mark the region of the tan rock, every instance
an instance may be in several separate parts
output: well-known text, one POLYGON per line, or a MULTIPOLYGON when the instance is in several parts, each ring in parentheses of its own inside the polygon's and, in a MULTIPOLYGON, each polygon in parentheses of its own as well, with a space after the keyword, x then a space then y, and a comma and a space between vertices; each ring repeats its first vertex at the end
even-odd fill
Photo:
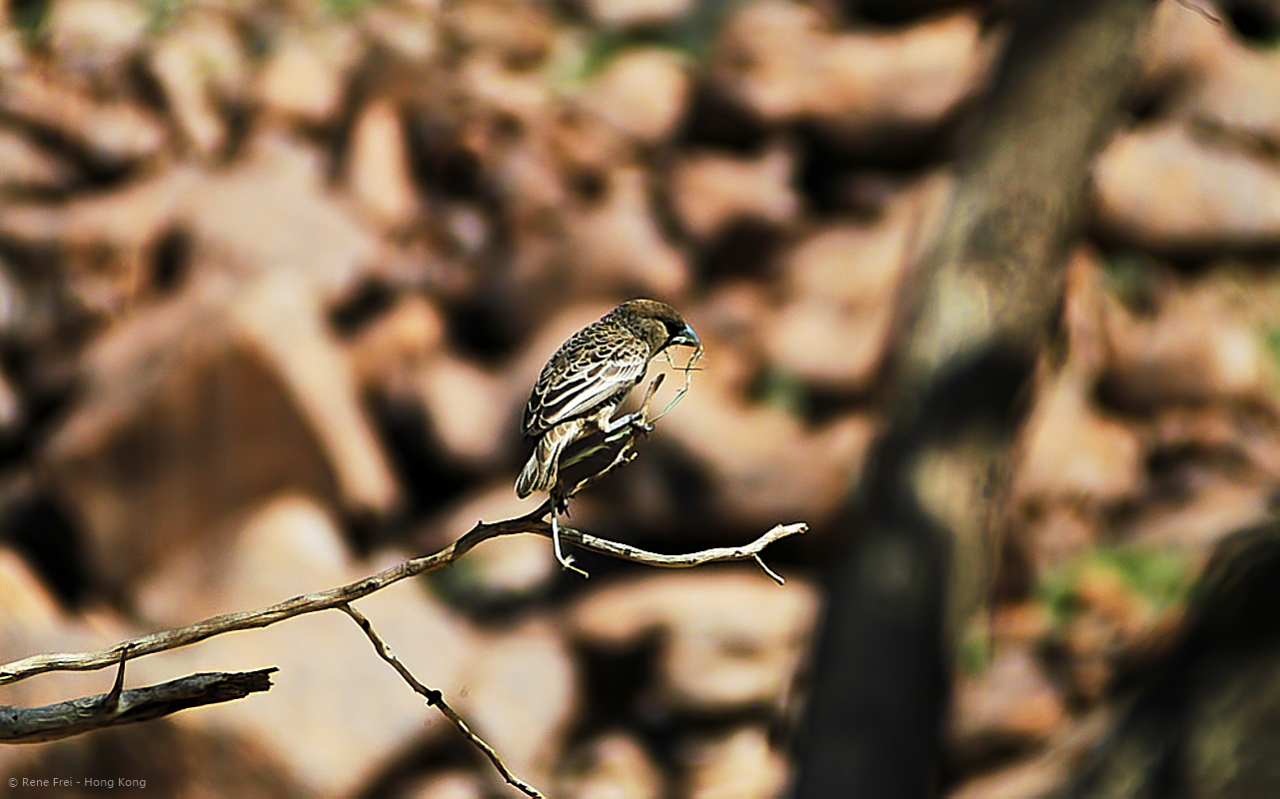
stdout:
POLYGON ((872 306, 857 311, 820 300, 805 299, 789 303, 769 318, 765 338, 769 360, 784 372, 821 387, 846 391, 865 389, 875 376, 885 349, 892 318, 891 305, 872 306))
MULTIPOLYGON (((453 734, 452 726, 437 712, 429 708, 377 654, 356 625, 339 611, 298 617, 264 629, 212 639, 193 647, 138 661, 133 671, 137 679, 166 679, 178 673, 225 668, 279 667, 272 690, 241 702, 225 704, 176 717, 181 724, 204 730, 228 731, 257 740, 285 764, 292 776, 319 796, 352 795, 409 746, 429 735, 453 734)), ((220 613, 264 607, 294 596, 351 582, 404 559, 392 552, 364 565, 354 563, 330 514, 310 499, 294 495, 268 501, 220 535, 211 535, 167 563, 166 571, 145 582, 138 606, 158 624, 167 625, 220 613)), ((424 683, 443 691, 450 702, 458 700, 475 640, 472 630, 448 613, 429 593, 407 581, 378 592, 356 603, 404 664, 424 683)))
POLYGON ((16 431, 23 420, 23 403, 17 392, 4 371, 0 369, 0 434, 9 435, 16 431))
POLYGON ((0 72, 15 72, 23 68, 29 60, 27 51, 22 40, 22 33, 12 22, 12 15, 7 6, 4 10, 0 10, 0 72))
POLYGON ((1181 110, 1189 117, 1227 130, 1252 136, 1274 145, 1280 142, 1280 85, 1280 54, 1273 49, 1250 48, 1234 42, 1228 57, 1216 62, 1185 101, 1181 110))
POLYGON ((487 55, 506 56, 517 62, 527 63, 542 58, 552 43, 557 31, 555 23, 547 7, 510 0, 482 0, 461 5, 451 13, 451 24, 462 43, 477 51, 482 51, 487 55))
POLYGON ((957 785, 949 795, 953 799, 1024 799, 1035 796, 1051 796, 1061 791, 1072 775, 1069 763, 1062 759, 1042 755, 1018 760, 1011 764, 1001 766, 991 772, 981 772, 957 785))
POLYGON ((1207 18, 1194 9, 1174 2, 1156 7, 1143 62, 1145 80, 1166 94, 1164 116, 1201 123, 1273 143, 1280 142, 1280 56, 1274 49, 1248 46, 1226 26, 1207 18))
POLYGON ((7 623, 2 627, 5 640, 5 658, 17 658, 37 653, 40 638, 54 636, 65 622, 57 600, 21 556, 10 548, 0 549, 0 615, 7 623), (34 645, 24 641, 35 639, 34 645))
POLYGON ((411 396, 413 380, 439 352, 445 340, 445 321, 441 312, 432 301, 420 295, 414 294, 399 298, 391 309, 377 317, 358 333, 348 348, 360 385, 388 397, 403 398, 411 396))
POLYGON ((224 147, 228 127, 219 110, 219 103, 239 98, 247 78, 247 59, 229 19, 221 16, 205 13, 184 15, 181 26, 175 31, 155 42, 148 56, 149 68, 164 93, 168 107, 191 150, 202 158, 212 157, 224 147))
MULTIPOLYGON (((865 416, 847 416, 810 430, 792 413, 780 405, 749 405, 733 387, 741 370, 728 360, 722 368, 718 358, 707 357, 704 370, 696 375, 691 389, 672 412, 663 418, 652 438, 672 443, 708 473, 712 490, 711 504, 720 519, 763 530, 781 521, 805 520, 813 524, 835 511, 857 473, 874 431, 874 423, 865 416)), ((709 354, 722 348, 716 340, 703 336, 709 354)))
POLYGON ((1038 398, 1022 434, 1023 457, 1015 482, 1015 493, 1021 501, 1041 504, 1053 501, 1082 502, 1093 507, 1110 505, 1135 497, 1144 484, 1145 450, 1138 435, 1129 427, 1099 414, 1093 405, 1091 386, 1071 375, 1064 375, 1048 387, 1038 398))
POLYGON ((75 170, 63 159, 38 146, 28 138, 10 129, 0 127, 0 191, 27 190, 38 190, 55 191, 67 188, 75 178, 75 170))
POLYGON ((575 279, 598 290, 631 287, 648 296, 671 297, 683 292, 689 281, 688 267, 683 256, 663 236, 655 220, 648 193, 646 174, 636 167, 620 167, 607 176, 604 197, 597 203, 571 210, 566 221, 566 241, 575 261, 575 279))
POLYGON ((256 357, 274 365, 307 424, 313 429, 321 447, 333 459, 330 465, 341 504, 357 512, 385 513, 396 500, 397 487, 374 434, 369 428, 352 368, 328 330, 322 300, 295 272, 267 274, 247 287, 230 308, 230 319, 253 343, 256 357))
POLYGON ((260 72, 255 96, 269 110, 288 120, 295 120, 312 126, 325 126, 335 123, 343 101, 348 72, 360 58, 362 49, 353 29, 343 26, 312 27, 306 31, 287 31, 281 37, 260 72))
POLYGON ((950 734, 958 757, 979 758, 1010 747, 1022 748, 1044 743, 1067 718, 1064 700, 1025 646, 1003 646, 977 676, 961 679, 957 689, 950 734))
POLYGON ((96 197, 80 197, 56 206, 32 202, 9 202, 0 208, 0 227, 8 237, 29 246, 61 247, 65 256, 95 249, 128 251, 132 257, 127 260, 140 260, 141 251, 159 237, 162 230, 174 223, 183 197, 193 190, 200 174, 196 169, 175 165, 152 180, 139 180, 116 192, 107 193, 108 203, 96 197))
POLYGON ((811 586, 795 578, 780 587, 759 572, 743 570, 651 575, 620 581, 590 593, 571 610, 568 623, 573 634, 591 646, 607 648, 633 647, 644 637, 658 632, 663 642, 659 663, 659 688, 665 700, 678 707, 716 711, 739 710, 755 705, 777 703, 787 694, 798 660, 806 650, 817 607, 817 594, 811 586))
POLYGON ((1153 318, 1134 318, 1116 306, 1108 306, 1105 319, 1111 359, 1105 376, 1109 390, 1121 401, 1144 408, 1170 402, 1198 402, 1231 399, 1268 407, 1273 401, 1279 366, 1267 348, 1267 344, 1255 321, 1230 297, 1209 284, 1170 292, 1153 318))
POLYGON ((464 61, 459 76, 467 95, 479 106, 491 112, 503 112, 522 120, 527 120, 536 125, 545 124, 544 120, 550 117, 552 106, 556 102, 552 86, 538 73, 514 69, 505 60, 496 55, 478 54, 464 61))
POLYGON ((812 79, 809 114, 847 134, 866 130, 926 127, 935 124, 967 98, 975 94, 984 84, 996 48, 982 37, 981 24, 974 14, 963 12, 928 20, 900 31, 843 33, 833 36, 812 79))
POLYGON ((768 290, 756 280, 722 281, 711 288, 705 300, 689 312, 697 318, 697 328, 702 338, 717 342, 713 367, 717 383, 728 395, 747 396, 763 362, 761 341, 764 325, 760 324, 769 314, 768 290))
MULTIPOLYGON (((118 191, 87 196, 56 206, 40 203, 10 203, 0 208, 0 231, 20 242, 55 247, 68 262, 83 261, 88 272, 109 253, 136 270, 144 260, 144 253, 167 231, 179 226, 192 236, 193 260, 201 262, 206 272, 229 274, 239 280, 278 270, 292 271, 320 294, 324 303, 333 303, 355 287, 384 253, 382 243, 327 187, 319 154, 295 140, 269 133, 245 143, 245 156, 230 170, 174 166, 150 178, 130 183, 118 191)), ((136 273, 125 271, 136 292, 140 280, 136 273)))
POLYGON ((1067 337, 1067 361, 1061 371, 1074 373, 1084 380, 1096 380, 1104 369, 1109 355, 1106 318, 1108 313, 1115 310, 1117 294, 1106 286, 1107 279, 1097 254, 1090 249, 1080 248, 1072 253, 1068 261, 1065 276, 1063 322, 1067 337))
POLYGON ((394 228, 405 227, 418 216, 418 199, 410 174, 408 146, 398 109, 390 100, 380 99, 370 103, 358 116, 352 132, 347 167, 347 181, 352 194, 381 224, 394 228))
POLYGON ((1192 134, 1183 124, 1169 123, 1121 134, 1102 152, 1094 168, 1098 222, 1111 233, 1142 246, 1159 249, 1256 246, 1280 241, 1280 169, 1270 161, 1192 134))
MULTIPOLYGON (((484 543, 467 554, 465 566, 465 585, 459 588, 484 600, 525 596, 544 588, 557 570, 550 541, 538 535, 515 535, 500 537, 484 543)), ((512 477, 466 497, 444 513, 439 521, 428 526, 421 537, 428 549, 442 548, 458 538, 480 522, 491 522, 519 517, 535 509, 544 497, 521 500, 515 496, 512 477)))
POLYGON ((414 379, 414 390, 426 414, 433 434, 447 456, 473 466, 494 465, 504 456, 517 419, 514 412, 516 400, 505 391, 505 380, 451 354, 442 354, 430 362, 414 379))
POLYGON ((619 166, 630 168, 634 161, 633 142, 617 127, 577 106, 567 103, 557 103, 551 124, 537 123, 539 146, 545 149, 561 182, 572 192, 582 195, 594 196, 599 190, 583 190, 580 176, 605 176, 619 166))
POLYGON ((426 8, 415 8, 408 3, 395 4, 380 4, 363 9, 358 20, 366 34, 373 42, 406 62, 427 63, 438 55, 441 45, 440 41, 441 35, 437 21, 441 18, 438 9, 426 8))
POLYGON ((437 212, 442 227, 447 234, 449 241, 465 260, 479 258, 494 240, 495 225, 489 216, 477 202, 463 200, 449 203, 437 212))
POLYGON ((1127 540, 1137 544, 1157 546, 1175 546, 1201 557, 1206 557, 1214 545, 1224 536, 1243 527, 1257 523, 1271 516, 1271 493, 1268 489, 1269 482, 1255 480, 1241 481, 1216 476, 1200 479, 1191 497, 1173 501, 1152 503, 1117 528, 1117 533, 1127 540))
POLYGON ((1169 406, 1158 409, 1152 421, 1150 432, 1152 450, 1169 452, 1190 451, 1222 453, 1232 457, 1240 457, 1266 474, 1280 474, 1280 434, 1260 424, 1249 414, 1227 403, 1202 406, 1169 406))
POLYGON ((1195 9, 1174 3, 1157 5, 1154 9, 1142 51, 1142 67, 1144 80, 1155 82, 1189 78, 1195 80, 1214 64, 1227 57, 1227 52, 1231 47, 1231 36, 1226 27, 1206 18, 1195 9))
POLYGON ((13 27, 5 26, 0 26, 0 69, 6 73, 20 71, 27 63, 28 55, 23 45, 20 32, 13 27))
MULTIPOLYGON (((542 250, 559 244, 560 231, 550 220, 559 220, 560 211, 567 204, 568 196, 557 162, 546 149, 528 142, 494 155, 493 169, 495 177, 502 185, 510 187, 512 210, 521 223, 513 233, 528 242, 537 242, 542 250)), ((528 258, 527 251, 535 248, 525 244, 517 248, 516 258, 528 258)))
POLYGON ((876 224, 836 224, 822 228, 799 242, 783 259, 784 286, 794 296, 851 304, 878 305, 891 300, 907 258, 907 240, 911 232, 912 213, 905 206, 876 224))
POLYGON ((36 69, 7 74, 0 88, 0 112, 34 128, 54 133, 64 141, 83 151, 86 156, 104 166, 116 168, 159 155, 166 142, 165 132, 159 123, 133 105, 120 102, 101 102, 39 74, 36 69))
POLYGON ((578 756, 580 764, 573 774, 564 780, 563 795, 571 799, 657 799, 663 795, 663 779, 661 771, 638 741, 626 733, 617 732, 604 735, 586 744, 578 756))
POLYGON ((44 308, 37 307, 36 318, 48 315, 48 303, 57 304, 59 314, 80 324, 104 324, 119 317, 150 294, 152 286, 147 279, 149 257, 174 219, 175 208, 191 186, 196 171, 180 165, 160 172, 154 179, 131 182, 115 192, 102 195, 82 194, 63 203, 27 200, 0 204, 0 228, 8 239, 57 253, 58 274, 46 276, 44 308))
POLYGON ((26 289, 15 277, 11 265, 0 257, 0 336, 10 336, 20 331, 31 312, 30 303, 26 289))
POLYGON ((44 24, 46 28, 45 40, 61 67, 89 75, 108 72, 119 75, 126 67, 128 58, 144 44, 149 24, 147 11, 142 4, 125 0, 60 0, 51 4, 44 24))
POLYGON ((673 22, 686 16, 692 7, 688 0, 588 0, 587 10, 592 19, 601 26, 612 29, 656 25, 673 22))
POLYGON ((254 741, 232 735, 202 732, 178 726, 170 717, 116 727, 45 744, 5 748, 23 751, 29 762, 0 775, 0 785, 15 779, 16 794, 46 791, 64 797, 81 797, 104 791, 150 792, 175 799, 194 799, 201 796, 279 797, 285 799, 308 795, 304 788, 284 775, 281 764, 254 741), (69 773, 84 775, 56 784, 49 775, 69 773))
POLYGON ((953 14, 890 32, 853 31, 838 33, 814 9, 786 0, 770 0, 741 7, 730 16, 722 33, 721 50, 712 68, 721 85, 768 121, 782 122, 799 118, 815 118, 847 134, 886 128, 917 127, 932 125, 979 88, 991 61, 992 45, 984 40, 978 20, 970 14, 953 14))
POLYGON ((626 50, 614 57, 588 87, 582 99, 583 104, 607 123, 643 144, 653 145, 670 138, 688 104, 691 87, 685 60, 671 50, 652 47, 639 47, 626 50))
POLYGON ((469 723, 484 731, 484 738, 498 750, 509 767, 534 785, 549 785, 560 758, 570 723, 577 708, 576 673, 572 656, 560 633, 546 619, 535 619, 510 631, 487 638, 468 665, 458 703, 469 723))
POLYGON ((782 122, 802 116, 813 105, 813 79, 820 69, 830 40, 825 21, 814 7, 789 0, 762 0, 735 9, 726 19, 720 38, 719 51, 710 65, 718 83, 762 117, 770 122, 782 122))
POLYGON ((360 406, 359 390, 344 355, 325 329, 324 309, 315 293, 290 272, 278 272, 240 290, 202 283, 170 302, 140 313, 112 329, 86 356, 81 399, 40 456, 52 488, 83 524, 90 553, 108 583, 119 586, 164 562, 171 551, 285 486, 332 498, 356 513, 384 513, 396 499, 397 487, 360 406))
POLYGON ((251 276, 282 267, 296 272, 318 289, 325 300, 331 302, 352 289, 383 252, 380 242, 328 188, 320 155, 296 141, 268 134, 249 143, 246 156, 235 169, 206 175, 197 198, 189 198, 182 207, 182 215, 194 231, 197 247, 226 259, 251 276))
POLYGON ((770 746, 767 731, 759 726, 745 726, 718 737, 705 739, 694 745, 685 756, 689 788, 687 795, 699 799, 728 799, 734 797, 745 799, 768 799, 782 794, 788 779, 788 765, 785 757, 770 746))
POLYGON ((800 241, 782 259, 786 304, 765 318, 763 340, 768 361, 778 370, 825 388, 843 391, 865 390, 874 379, 890 337, 899 278, 932 238, 937 212, 946 189, 946 179, 936 178, 925 181, 893 198, 880 219, 870 223, 837 223, 820 229, 800 241))
POLYGON ((688 155, 678 163, 672 177, 673 202, 685 228, 698 238, 709 239, 731 222, 744 220, 761 221, 782 226, 793 222, 801 210, 801 200, 792 183, 795 164, 791 152, 783 147, 775 147, 754 158, 743 158, 707 152, 688 155))
POLYGON ((477 774, 461 771, 451 771, 425 777, 419 784, 413 785, 403 794, 410 799, 485 799, 485 782, 477 774))

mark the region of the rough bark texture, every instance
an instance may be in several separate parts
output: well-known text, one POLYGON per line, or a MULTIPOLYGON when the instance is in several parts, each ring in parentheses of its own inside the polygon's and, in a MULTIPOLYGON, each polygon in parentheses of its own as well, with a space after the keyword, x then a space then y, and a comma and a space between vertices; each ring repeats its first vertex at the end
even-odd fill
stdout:
POLYGON ((239 699, 251 693, 270 690, 270 675, 275 669, 263 670, 239 673, 205 673, 195 674, 161 684, 71 700, 41 707, 25 708, 0 705, 0 743, 39 743, 62 739, 94 730, 158 718, 189 708, 239 699))

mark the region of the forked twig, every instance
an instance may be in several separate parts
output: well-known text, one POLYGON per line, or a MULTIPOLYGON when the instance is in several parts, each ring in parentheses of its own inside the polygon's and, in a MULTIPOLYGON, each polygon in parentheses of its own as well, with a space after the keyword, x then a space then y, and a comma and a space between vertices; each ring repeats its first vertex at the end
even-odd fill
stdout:
MULTIPOLYGON (((685 382, 665 408, 656 416, 649 420, 650 424, 656 422, 665 416, 685 395, 691 386, 692 373, 699 370, 695 368, 696 363, 702 357, 704 349, 700 346, 695 349, 688 362, 682 367, 677 367, 672 363, 673 368, 683 371, 685 375, 685 382)), ((668 361, 670 357, 668 353, 668 361)))

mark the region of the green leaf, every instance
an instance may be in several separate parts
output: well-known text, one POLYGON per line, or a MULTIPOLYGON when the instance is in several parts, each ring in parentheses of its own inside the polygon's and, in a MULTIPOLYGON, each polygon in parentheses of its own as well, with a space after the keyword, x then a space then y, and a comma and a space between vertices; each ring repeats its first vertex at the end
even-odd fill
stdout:
POLYGON ((1066 623, 1082 609, 1077 589, 1080 576, 1088 569, 1100 569, 1115 575, 1126 588, 1158 611, 1186 601, 1194 581, 1194 575, 1186 556, 1176 549, 1134 545, 1115 545, 1095 548, 1072 559, 1042 580, 1036 591, 1038 599, 1048 610, 1055 626, 1066 623))

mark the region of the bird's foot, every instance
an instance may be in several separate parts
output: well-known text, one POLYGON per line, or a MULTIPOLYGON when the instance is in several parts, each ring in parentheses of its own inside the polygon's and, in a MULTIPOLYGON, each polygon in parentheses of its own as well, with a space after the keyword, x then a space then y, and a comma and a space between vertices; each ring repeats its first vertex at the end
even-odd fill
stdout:
POLYGON ((589 578, 589 574, 584 570, 574 565, 573 566, 574 559, 572 555, 568 555, 558 559, 563 569, 578 573, 584 578, 589 578))
POLYGON ((551 517, 551 523, 554 555, 563 568, 580 574, 584 578, 588 578, 589 574, 585 571, 573 565, 573 557, 564 555, 561 547, 559 527, 555 512, 551 517))
POLYGON ((630 421, 630 425, 633 430, 640 434, 647 435, 655 430, 655 425, 652 423, 638 418, 630 421))

